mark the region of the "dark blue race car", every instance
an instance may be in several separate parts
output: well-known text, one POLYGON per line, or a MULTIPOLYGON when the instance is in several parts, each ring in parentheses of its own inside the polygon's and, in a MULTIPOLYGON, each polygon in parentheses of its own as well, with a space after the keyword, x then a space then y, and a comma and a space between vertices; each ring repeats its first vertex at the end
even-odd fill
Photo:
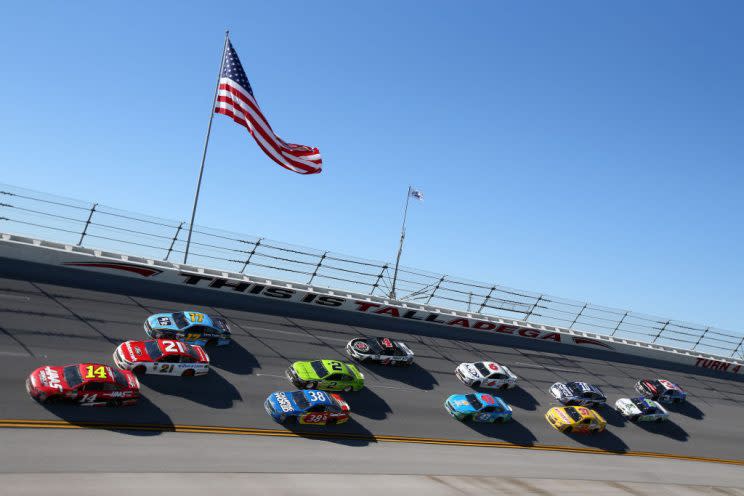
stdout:
POLYGON ((472 393, 464 395, 450 395, 444 403, 445 410, 453 417, 458 420, 463 421, 471 420, 474 422, 489 423, 500 422, 506 422, 512 419, 512 408, 500 398, 489 394, 481 393, 472 393))
POLYGON ((265 411, 277 422, 283 424, 292 423, 319 425, 338 424, 346 422, 349 418, 349 405, 337 394, 314 390, 299 390, 288 392, 276 392, 269 395, 264 404, 265 411))
POLYGON ((174 313, 160 313, 148 317, 144 324, 144 329, 147 335, 155 339, 172 339, 199 346, 216 345, 228 345, 231 340, 230 328, 224 319, 193 311, 185 311, 174 313))

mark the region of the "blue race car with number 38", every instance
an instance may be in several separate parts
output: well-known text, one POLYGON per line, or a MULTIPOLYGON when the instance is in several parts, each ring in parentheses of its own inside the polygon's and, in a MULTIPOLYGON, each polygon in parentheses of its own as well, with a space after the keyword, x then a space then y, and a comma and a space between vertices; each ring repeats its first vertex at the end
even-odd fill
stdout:
POLYGON ((204 347, 208 345, 228 345, 231 340, 231 331, 225 319, 214 317, 197 311, 184 311, 173 313, 161 313, 153 315, 147 318, 144 324, 144 329, 147 335, 154 339, 170 339, 204 347))
POLYGON ((485 423, 506 422, 512 419, 512 411, 511 407, 498 397, 483 393, 473 393, 464 395, 450 395, 444 403, 445 410, 454 418, 461 421, 466 421, 470 420, 474 422, 485 423))

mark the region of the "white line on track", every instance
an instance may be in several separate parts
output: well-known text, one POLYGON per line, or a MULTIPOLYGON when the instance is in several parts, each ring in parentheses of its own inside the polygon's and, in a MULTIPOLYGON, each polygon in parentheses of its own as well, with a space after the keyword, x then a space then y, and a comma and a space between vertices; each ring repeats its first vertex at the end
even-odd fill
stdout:
POLYGON ((20 296, 16 295, 4 294, 0 293, 0 298, 4 299, 28 302, 30 301, 30 297, 26 296, 20 296))
POLYGON ((514 365, 524 367, 536 369, 543 369, 549 371, 560 371, 572 373, 579 373, 579 371, 575 369, 571 369, 556 367, 549 367, 537 364, 531 364, 520 362, 514 362, 514 365))
MULTIPOLYGON (((388 386, 376 384, 372 386, 365 384, 365 387, 372 389, 380 388, 391 389, 420 392, 420 391, 427 392, 429 391, 412 388, 392 386, 388 386)), ((257 373, 256 376, 265 377, 270 377, 275 378, 286 379, 286 376, 282 375, 266 374, 261 373, 257 373)))
POLYGON ((293 335, 311 337, 315 337, 322 340, 330 340, 339 341, 344 343, 349 341, 348 339, 332 337, 322 336, 316 336, 313 334, 304 333, 289 331, 280 330, 261 327, 245 326, 250 330, 261 330, 275 333, 279 333, 293 335))
POLYGON ((6 351, 0 351, 0 355, 17 356, 29 357, 29 353, 10 352, 6 351))

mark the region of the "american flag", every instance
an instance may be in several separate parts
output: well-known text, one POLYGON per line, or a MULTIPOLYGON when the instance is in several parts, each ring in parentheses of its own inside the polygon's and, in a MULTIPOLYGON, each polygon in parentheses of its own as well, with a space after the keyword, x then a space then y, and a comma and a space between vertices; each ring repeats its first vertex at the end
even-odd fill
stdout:
POLYGON ((422 201, 424 200, 424 196, 422 192, 419 190, 411 189, 410 192, 410 196, 415 198, 418 200, 422 201))
POLYGON ((294 172, 302 174, 313 174, 320 173, 322 169, 322 159, 318 148, 295 144, 287 143, 276 135, 258 106, 251 87, 239 58, 230 41, 228 40, 219 82, 218 94, 215 112, 232 117, 234 121, 246 127, 254 138, 259 146, 270 158, 283 167, 294 172))

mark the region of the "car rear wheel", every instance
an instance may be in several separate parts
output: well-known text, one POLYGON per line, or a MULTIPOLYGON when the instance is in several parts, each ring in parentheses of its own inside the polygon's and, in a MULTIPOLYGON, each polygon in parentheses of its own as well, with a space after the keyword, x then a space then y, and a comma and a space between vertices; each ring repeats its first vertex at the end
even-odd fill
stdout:
POLYGON ((122 405, 122 401, 119 399, 112 399, 114 400, 110 400, 107 402, 107 406, 112 407, 118 407, 122 405))
POLYGON ((343 392, 347 393, 353 391, 353 387, 349 385, 343 388, 343 392))
POLYGON ((184 377, 190 377, 194 376, 195 372, 193 369, 188 369, 184 371, 181 376, 184 377))

